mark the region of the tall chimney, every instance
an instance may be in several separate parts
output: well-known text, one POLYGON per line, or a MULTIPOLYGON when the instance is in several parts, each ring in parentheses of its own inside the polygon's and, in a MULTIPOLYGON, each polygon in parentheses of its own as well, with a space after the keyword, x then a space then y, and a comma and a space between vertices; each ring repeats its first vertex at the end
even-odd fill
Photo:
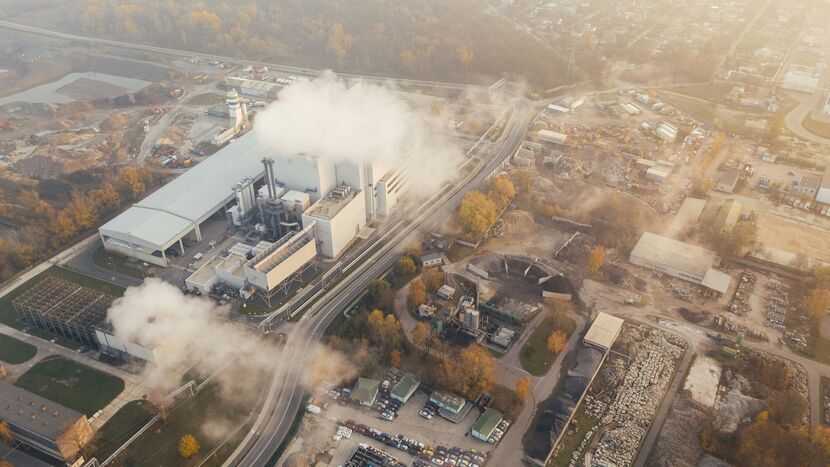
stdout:
POLYGON ((273 185, 271 172, 269 166, 269 164, 274 162, 268 157, 261 159, 265 170, 265 185, 266 183, 269 199, 269 200, 273 200, 275 196, 275 193, 273 189, 273 185))

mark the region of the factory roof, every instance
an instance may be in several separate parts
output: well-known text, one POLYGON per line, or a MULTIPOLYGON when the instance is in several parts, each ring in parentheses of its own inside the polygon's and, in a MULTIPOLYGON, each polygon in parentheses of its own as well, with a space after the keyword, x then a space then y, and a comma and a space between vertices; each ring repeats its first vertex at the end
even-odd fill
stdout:
POLYGON ((727 199, 720 208, 716 220, 716 225, 718 224, 723 226, 723 228, 731 230, 735 226, 743 211, 743 204, 735 199, 727 199))
POLYGON ((734 186, 737 182, 739 175, 737 170, 730 169, 722 173, 718 180, 718 183, 723 185, 734 186))
POLYGON ((249 132, 182 174, 101 227, 102 233, 124 240, 132 240, 145 246, 166 247, 188 230, 217 210, 233 197, 232 186, 246 177, 259 177, 265 171, 260 161, 271 152, 260 144, 254 132, 249 132))
POLYGON ((203 285, 206 284, 216 276, 215 268, 221 264, 225 259, 217 255, 206 262, 190 276, 186 280, 187 282, 199 285, 203 285))
POLYGON ((466 403, 466 400, 462 397, 452 394, 434 390, 430 396, 430 400, 440 405, 456 411, 460 411, 466 403))
POLYGON ((667 265, 674 269, 699 277, 703 277, 714 262, 716 256, 715 252, 701 247, 645 231, 631 252, 630 256, 640 258, 654 264, 667 265))
POLYGON ((589 329, 584 338, 585 343, 594 345, 606 349, 610 348, 621 331, 624 321, 614 316, 600 312, 589 329))
POLYGON ((730 275, 710 267, 707 271, 703 278, 701 285, 722 294, 728 290, 732 280, 730 275))
POLYGON ((62 435, 70 423, 74 423, 85 415, 21 388, 6 382, 0 381, 0 419, 7 421, 11 425, 15 425, 53 441, 62 435))
POLYGON ((818 189, 821 185, 822 177, 817 175, 808 174, 801 177, 800 186, 803 190, 805 188, 814 189, 812 190, 818 189))
POLYGON ((706 200, 696 198, 686 197, 665 232, 667 236, 674 236, 680 233, 690 225, 697 222, 700 218, 706 204, 706 200))
POLYGON ((309 209, 304 215, 324 220, 331 220, 360 193, 360 190, 356 190, 352 188, 345 196, 336 196, 331 193, 322 198, 309 209))
POLYGON ((472 427, 472 431, 479 433, 484 436, 490 436, 498 425, 503 419, 502 414, 496 410, 488 407, 483 414, 478 419, 472 427))

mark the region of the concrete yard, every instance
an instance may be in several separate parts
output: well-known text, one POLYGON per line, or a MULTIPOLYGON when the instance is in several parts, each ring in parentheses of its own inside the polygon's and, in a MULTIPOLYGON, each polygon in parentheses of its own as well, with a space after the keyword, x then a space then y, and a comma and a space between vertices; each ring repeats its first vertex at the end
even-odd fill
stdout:
POLYGON ((690 392, 692 399, 704 406, 710 407, 714 404, 721 373, 721 369, 720 365, 715 359, 702 355, 698 355, 691 368, 684 384, 684 389, 690 392))

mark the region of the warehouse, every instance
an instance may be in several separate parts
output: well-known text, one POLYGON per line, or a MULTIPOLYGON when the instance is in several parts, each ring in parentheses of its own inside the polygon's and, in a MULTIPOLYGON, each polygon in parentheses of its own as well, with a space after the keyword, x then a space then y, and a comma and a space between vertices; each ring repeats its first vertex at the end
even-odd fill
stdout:
POLYGON ((820 184, 819 189, 816 195, 816 201, 825 204, 830 205, 830 163, 826 169, 823 177, 820 184))
POLYGON ((104 246, 108 250, 161 266, 168 266, 166 250, 175 244, 184 253, 182 238, 189 236, 201 242, 200 225, 215 213, 224 209, 236 196, 232 187, 247 177, 257 180, 261 178, 264 171, 261 161, 270 151, 258 144, 255 134, 249 132, 137 203, 115 218, 103 225, 99 230, 104 246))
POLYGON ((156 349, 152 348, 136 343, 123 340, 115 336, 111 323, 106 322, 99 325, 95 326, 94 332, 102 354, 107 355, 123 362, 152 363, 157 361, 156 349))
POLYGON ((624 321, 621 319, 605 313, 600 312, 590 327, 583 340, 585 345, 596 347, 604 351, 609 350, 621 331, 624 321))
POLYGON ((539 130, 537 137, 540 141, 561 145, 565 144, 567 139, 567 135, 560 133, 542 129, 543 130, 539 130))
POLYGON ((364 406, 370 407, 373 406, 378 394, 380 385, 379 381, 367 378, 358 378, 358 380, 355 384, 350 395, 351 399, 359 403, 364 406))
POLYGON ((444 418, 455 423, 459 423, 469 412, 474 405, 460 396, 439 391, 433 391, 430 397, 430 401, 436 404, 439 408, 438 413, 444 418))
POLYGON ((391 389, 390 394, 391 398, 405 404, 419 387, 420 383, 412 374, 407 374, 391 389))
POLYGON ((736 187, 739 177, 737 170, 727 170, 720 176, 715 186, 715 190, 727 193, 732 193, 736 187))
POLYGON ((94 432, 87 418, 82 414, 14 385, 0 381, 0 404, 6 408, 0 414, 0 419, 8 424, 9 434, 13 440, 68 464, 74 461, 82 448, 94 438, 94 432))
POLYGON ((731 283, 731 277, 712 268, 718 256, 715 252, 698 246, 686 243, 656 234, 645 232, 641 237, 630 254, 629 261, 633 264, 664 274, 707 287, 718 293, 725 293, 731 283), (708 274, 710 280, 703 282, 708 274), (727 282, 724 276, 729 277, 727 282))
POLYGON ((485 442, 489 442, 489 440, 500 423, 502 422, 503 418, 502 414, 496 410, 488 407, 472 427, 471 432, 474 437, 485 442))

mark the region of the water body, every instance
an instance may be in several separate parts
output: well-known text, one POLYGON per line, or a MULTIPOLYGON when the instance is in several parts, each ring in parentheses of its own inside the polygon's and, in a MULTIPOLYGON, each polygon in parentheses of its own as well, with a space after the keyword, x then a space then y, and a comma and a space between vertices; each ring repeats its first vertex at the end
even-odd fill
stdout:
MULTIPOLYGON (((97 81, 121 88, 128 92, 135 92, 151 84, 149 81, 97 72, 85 72, 81 73, 71 73, 58 80, 31 88, 27 90, 5 97, 0 98, 0 106, 15 102, 55 104, 69 103, 78 100, 71 96, 57 92, 60 89, 81 79, 97 81)), ((98 96, 102 98, 116 96, 98 96)))

